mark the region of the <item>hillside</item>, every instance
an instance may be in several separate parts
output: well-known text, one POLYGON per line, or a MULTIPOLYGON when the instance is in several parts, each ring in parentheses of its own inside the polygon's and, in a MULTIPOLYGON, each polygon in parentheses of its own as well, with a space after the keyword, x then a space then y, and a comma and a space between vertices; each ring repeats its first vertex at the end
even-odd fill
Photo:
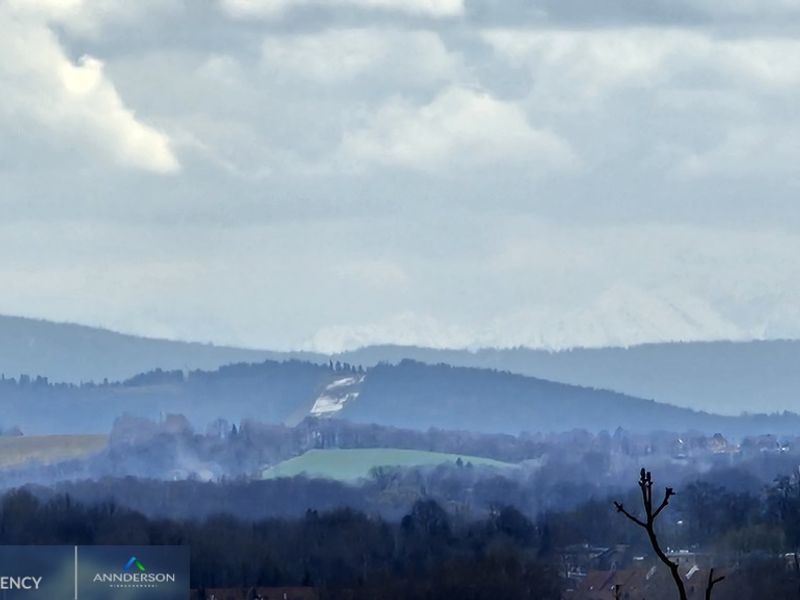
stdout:
POLYGON ((788 411, 800 412, 800 341, 773 340, 746 342, 705 342, 649 344, 624 348, 579 349, 555 352, 523 348, 509 349, 484 349, 476 351, 446 350, 396 346, 376 346, 342 354, 339 358, 356 364, 373 365, 382 361, 397 362, 405 358, 433 364, 444 363, 456 366, 497 369, 549 380, 618 391, 635 396, 655 399, 661 402, 722 414, 788 411))
POLYGON ((220 417, 235 423, 248 418, 270 423, 297 423, 309 414, 318 396, 337 375, 329 367, 300 361, 277 362, 267 361, 262 363, 229 365, 213 371, 155 371, 139 375, 121 383, 81 385, 55 384, 43 379, 0 380, 0 398, 3 404, 0 425, 7 427, 18 426, 27 434, 68 433, 108 433, 117 417, 125 414, 159 420, 164 414, 182 414, 187 416, 195 426, 201 429, 220 417))
POLYGON ((728 417, 694 411, 610 391, 575 386, 498 371, 403 361, 397 365, 382 364, 364 372, 346 364, 338 368, 301 361, 267 362, 253 364, 235 364, 212 371, 153 371, 119 383, 82 385, 54 384, 42 379, 0 380, 3 427, 19 426, 26 434, 77 433, 107 433, 118 416, 129 415, 159 420, 164 414, 183 414, 199 430, 220 417, 234 424, 246 418, 268 423, 295 424, 310 415, 421 430, 436 428, 491 433, 550 432, 578 428, 593 431, 623 429, 634 431, 660 430, 718 432, 734 436, 767 432, 779 434, 800 430, 800 419, 796 415, 728 417))
POLYGON ((511 468, 512 464, 474 456, 389 448, 371 448, 367 449, 345 449, 311 450, 300 456, 289 459, 264 471, 263 478, 268 479, 306 475, 310 477, 320 477, 344 481, 350 481, 369 476, 371 469, 378 467, 401 467, 432 466, 448 463, 455 463, 460 459, 466 464, 490 466, 498 468, 511 468))
MULTIPOLYGON (((626 348, 579 349, 555 352, 522 348, 509 349, 447 350, 398 346, 374 346, 336 355, 331 358, 358 365, 373 366, 381 362, 396 363, 407 358, 426 363, 502 370, 554 381, 618 391, 629 395, 721 414, 737 414, 748 412, 800 411, 800 341, 775 340, 747 342, 701 342, 648 344, 626 348)), ((59 382, 118 381, 158 368, 165 370, 211 370, 230 363, 296 359, 326 364, 330 357, 312 353, 284 353, 150 339, 115 333, 96 328, 11 317, 0 317, 0 373, 15 377, 21 374, 40 375, 59 382)))
POLYGON ((760 415, 733 417, 700 412, 610 391, 564 384, 505 372, 444 365, 432 365, 406 360, 396 365, 382 364, 369 370, 358 396, 344 406, 339 415, 354 422, 371 423, 416 429, 439 428, 501 433, 564 431, 579 429, 612 431, 619 427, 634 431, 656 430, 721 432, 733 436, 758 433, 790 433, 800 426, 800 417, 793 414, 768 416, 760 415))
POLYGON ((258 362, 272 358, 286 358, 284 354, 266 351, 242 349, 202 344, 160 340, 121 334, 98 328, 16 317, 0 316, 0 372, 9 377, 16 377, 22 374, 47 377, 53 381, 75 383, 87 381, 118 381, 158 368, 169 370, 214 369, 223 365, 240 362, 258 362))
POLYGON ((47 464, 77 458, 83 458, 99 452, 107 446, 108 436, 104 435, 49 435, 47 436, 34 436, 4 437, 0 438, 0 469, 22 465, 32 462, 47 464))

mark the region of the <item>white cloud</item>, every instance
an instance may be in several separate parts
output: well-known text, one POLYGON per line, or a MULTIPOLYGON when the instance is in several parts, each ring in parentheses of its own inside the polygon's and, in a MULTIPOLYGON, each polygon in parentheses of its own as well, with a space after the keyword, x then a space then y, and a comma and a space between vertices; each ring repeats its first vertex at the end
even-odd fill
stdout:
MULTIPOLYGON (((307 342, 306 347, 326 351, 338 351, 368 344, 390 342, 438 347, 524 346, 553 349, 576 347, 625 346, 650 342, 725 339, 759 339, 782 336, 795 337, 800 333, 798 266, 791 259, 800 247, 800 236, 770 232, 717 231, 691 227, 661 226, 563 227, 522 218, 520 223, 502 228, 496 247, 485 258, 406 267, 412 289, 431 275, 465 283, 466 295, 450 288, 445 292, 435 283, 413 295, 412 309, 322 326, 307 342), (446 297, 433 299, 438 292, 446 297)), ((485 225, 497 232, 497 224, 487 220, 485 225)))
POLYGON ((341 223, 256 226, 251 228, 208 226, 90 225, 75 221, 44 226, 35 221, 18 224, 0 223, 0 278, 4 283, 0 313, 23 313, 89 323, 101 323, 127 330, 259 347, 290 348, 305 347, 333 351, 371 343, 404 343, 441 347, 510 346, 519 344, 547 348, 630 344, 668 340, 733 339, 800 336, 800 266, 795 259, 800 251, 800 236, 793 233, 730 231, 693 227, 627 225, 570 227, 523 217, 479 215, 474 228, 487 231, 487 242, 458 226, 450 213, 447 228, 420 217, 411 225, 394 218, 348 225, 341 223), (471 255, 443 256, 440 239, 453 226, 473 250, 471 255), (397 238, 411 238, 420 249, 391 248, 397 238), (214 289, 237 289, 234 296, 211 293, 214 289), (402 231, 413 226, 416 236, 402 231))
POLYGON ((375 344, 386 343, 388 339, 393 343, 401 345, 416 345, 435 348, 461 348, 469 346, 474 339, 469 332, 457 326, 449 325, 429 315, 419 314, 412 311, 406 311, 375 322, 346 324, 326 326, 320 330, 308 341, 302 347, 307 350, 327 353, 333 353, 375 344))
POLYGON ((731 129, 721 141, 709 149, 695 151, 681 156, 675 168, 675 173, 682 177, 693 178, 714 176, 739 177, 763 176, 768 173, 786 176, 796 181, 797 167, 796 160, 800 153, 800 138, 796 127, 760 127, 745 124, 731 129))
POLYGON ((275 35, 267 38, 262 45, 262 61, 266 69, 284 79, 306 79, 323 84, 338 83, 348 83, 357 77, 369 74, 406 83, 443 81, 451 78, 462 68, 458 57, 449 52, 438 35, 429 31, 409 31, 394 29, 362 29, 338 29, 309 34, 289 35, 275 35))
POLYGON ((620 86, 631 85, 637 86, 657 84, 662 76, 660 67, 671 47, 658 35, 639 30, 601 31, 532 30, 502 30, 483 31, 482 37, 500 57, 514 66, 527 68, 531 72, 532 100, 541 108, 558 111, 590 108, 599 109, 603 97, 620 86))
POLYGON ((556 30, 485 30, 481 37, 510 65, 527 69, 531 75, 525 104, 529 112, 545 113, 571 119, 601 116, 605 122, 616 125, 600 129, 608 143, 633 141, 640 150, 633 160, 656 164, 669 157, 665 172, 694 177, 714 175, 753 175, 759 172, 787 172, 796 164, 797 148, 790 134, 780 133, 796 129, 788 116, 796 102, 796 90, 800 82, 800 40, 781 38, 718 37, 707 31, 663 28, 629 28, 621 29, 580 31, 556 30), (651 129, 661 134, 649 140, 639 133, 651 129), (640 131, 630 129, 633 122, 639 123, 640 131))
POLYGON ((347 7, 374 10, 384 10, 415 15, 421 15, 433 17, 449 17, 461 15, 464 11, 464 0, 221 0, 224 9, 231 15, 237 17, 254 17, 273 18, 278 17, 296 8, 309 6, 314 7, 347 7))
POLYGON ((102 61, 86 55, 75 61, 70 59, 46 23, 27 14, 19 15, 8 9, 0 9, 0 53, 4 58, 0 65, 0 86, 3 90, 0 100, 0 126, 16 127, 20 119, 44 128, 59 139, 57 143, 68 145, 76 142, 94 149, 97 156, 108 156, 119 164, 161 173, 178 171, 179 165, 166 134, 139 120, 123 102, 114 85, 105 75, 102 61))
MULTIPOLYGON (((562 345, 637 342, 677 337, 800 336, 799 242, 797 89, 800 83, 800 40, 779 36, 792 25, 769 16, 797 2, 704 0, 694 28, 626 26, 631 21, 657 23, 665 11, 642 17, 609 13, 594 0, 562 3, 355 0, 239 1, 200 3, 183 0, 0 0, 0 188, 4 189, 0 261, 6 261, 1 310, 112 324, 119 328, 254 345, 293 347, 314 337, 321 348, 390 341, 439 345, 511 344, 562 345), (157 172, 177 170, 176 146, 186 167, 165 185, 161 178, 131 177, 108 163, 157 172), (529 31, 524 3, 553 9, 529 31), (97 226, 75 243, 62 238, 89 221, 97 226), (532 179, 527 174, 572 168, 568 177, 532 179), (655 225, 691 223, 697 228, 680 235, 655 225), (27 219, 51 227, 34 239, 27 219), (212 292, 221 288, 241 290, 233 299, 212 292), (515 30, 481 29, 514 20, 515 30)), ((677 0, 675 24, 690 3, 677 0)))
POLYGON ((21 18, 36 20, 41 22, 57 24, 73 34, 90 37, 96 36, 101 33, 104 27, 110 24, 122 23, 130 25, 144 21, 149 18, 160 18, 173 13, 182 6, 184 0, 138 0, 134 2, 127 0, 5 0, 9 11, 21 18))
POLYGON ((475 322, 463 323, 445 316, 438 317, 409 311, 366 323, 343 324, 323 327, 303 347, 310 350, 332 353, 374 344, 390 343, 438 348, 466 348, 523 346, 559 350, 576 347, 626 346, 657 341, 693 341, 719 339, 753 339, 753 334, 726 319, 704 300, 695 296, 663 290, 646 291, 634 285, 611 285, 595 297, 584 298, 577 306, 568 307, 546 304, 527 306, 475 322))
POLYGON ((554 102, 567 101, 569 106, 577 99, 593 101, 598 110, 601 106, 597 101, 623 87, 656 91, 665 87, 744 88, 756 92, 787 89, 796 86, 800 80, 800 40, 779 38, 757 39, 739 38, 716 38, 707 32, 681 29, 627 28, 576 32, 567 30, 486 30, 481 35, 498 55, 516 65, 529 67, 533 78, 534 93, 549 94, 554 102))
POLYGON ((524 164, 543 171, 573 167, 578 162, 568 144, 552 132, 532 127, 522 109, 514 104, 496 99, 487 93, 458 87, 452 87, 440 93, 428 104, 416 106, 405 100, 399 99, 390 102, 369 117, 364 127, 347 133, 342 143, 341 156, 345 162, 358 167, 371 164, 403 167, 433 172, 452 166, 464 168, 502 164, 524 164))
POLYGON ((411 283, 410 277, 401 265, 392 262, 366 259, 360 259, 341 264, 334 265, 331 271, 345 283, 351 284, 353 282, 377 289, 391 289, 395 291, 407 286, 411 283))
POLYGON ((632 284, 615 284, 602 291, 598 296, 588 298, 572 309, 551 305, 525 308, 494 318, 478 338, 478 346, 512 346, 521 345, 552 349, 563 349, 578 346, 592 347, 613 346, 626 346, 657 341, 692 341, 718 339, 750 339, 752 334, 724 317, 703 298, 682 292, 666 289, 646 290, 632 284))
POLYGON ((798 4, 796 0, 691 0, 685 3, 695 9, 699 9, 714 15, 727 15, 743 17, 789 16, 798 14, 798 4))

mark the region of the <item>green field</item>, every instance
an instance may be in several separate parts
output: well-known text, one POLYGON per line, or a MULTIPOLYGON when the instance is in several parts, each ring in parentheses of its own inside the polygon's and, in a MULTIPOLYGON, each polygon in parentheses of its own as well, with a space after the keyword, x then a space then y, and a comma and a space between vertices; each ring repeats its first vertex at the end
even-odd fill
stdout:
POLYGON ((108 435, 49 435, 40 436, 0 437, 0 469, 17 466, 31 462, 50 464, 66 460, 83 457, 101 451, 108 444, 108 435))
POLYGON ((455 463, 460 457, 463 462, 500 468, 512 468, 516 465, 489 459, 471 456, 412 450, 379 448, 377 449, 345 449, 311 450, 302 455, 285 461, 275 466, 264 470, 262 474, 263 478, 270 479, 302 475, 348 481, 368 477, 370 471, 373 467, 388 466, 412 467, 419 466, 434 466, 450 462, 455 463))

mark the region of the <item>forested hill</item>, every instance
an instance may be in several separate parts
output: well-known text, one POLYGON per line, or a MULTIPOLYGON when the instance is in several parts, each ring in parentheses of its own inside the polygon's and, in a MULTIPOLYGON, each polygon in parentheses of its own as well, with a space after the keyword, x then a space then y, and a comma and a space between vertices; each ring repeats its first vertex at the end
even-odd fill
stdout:
POLYGON ((505 370, 519 374, 572 384, 613 390, 639 397, 652 398, 660 402, 723 414, 794 411, 800 413, 800 340, 770 340, 745 342, 701 342, 645 344, 624 348, 573 349, 555 352, 527 348, 466 350, 446 350, 401 346, 374 346, 342 354, 336 358, 368 366, 384 361, 397 362, 407 358, 431 364, 445 363, 452 365, 505 370))
POLYGON ((792 433, 800 426, 800 417, 794 414, 741 416, 735 417, 705 413, 605 390, 570 385, 498 371, 440 365, 432 365, 406 360, 397 365, 381 364, 369 370, 358 397, 343 408, 341 416, 350 420, 419 429, 430 427, 512 433, 527 431, 566 431, 571 429, 604 430, 612 431, 618 427, 635 431, 689 431, 719 432, 734 436, 764 433, 792 433))
MULTIPOLYGON (((0 372, 10 377, 26 374, 44 376, 54 381, 77 383, 88 381, 100 382, 106 379, 113 381, 123 380, 140 373, 160 368, 166 370, 214 369, 223 365, 241 362, 258 362, 269 359, 284 359, 290 356, 281 353, 154 339, 122 334, 98 328, 16 317, 0 316, 0 372)), ((322 358, 312 355, 295 354, 295 358, 322 358)))
MULTIPOLYGON (((625 348, 577 349, 554 352, 526 348, 467 350, 445 350, 400 346, 373 346, 337 355, 332 359, 368 367, 384 362, 397 363, 406 358, 427 363, 502 370, 553 381, 617 391, 629 395, 721 414, 792 411, 800 412, 800 341, 773 340, 748 342, 704 342, 647 344, 625 348)), ((70 382, 120 380, 158 368, 165 370, 211 370, 230 363, 297 359, 326 364, 330 357, 313 353, 284 353, 142 338, 88 327, 0 316, 0 373, 15 377, 22 373, 45 376, 54 381, 70 382)))
POLYGON ((220 417, 234 423, 249 417, 264 422, 294 424, 310 414, 326 418, 343 418, 359 422, 426 430, 430 428, 496 433, 563 431, 578 428, 591 431, 623 429, 634 431, 660 430, 718 432, 734 436, 763 433, 785 433, 800 430, 800 418, 794 415, 733 417, 711 415, 611 392, 547 381, 503 372, 403 361, 397 365, 382 364, 365 371, 352 365, 268 361, 256 364, 235 364, 212 371, 153 371, 119 383, 81 385, 54 384, 42 378, 0 379, 1 429, 18 426, 26 433, 107 433, 115 419, 124 414, 156 419, 165 414, 184 414, 199 429, 220 417))
POLYGON ((212 371, 155 371, 142 374, 120 383, 74 385, 52 383, 45 379, 24 377, 0 381, 0 428, 17 426, 25 433, 107 433, 118 416, 126 415, 157 419, 166 414, 183 414, 197 427, 202 428, 218 418, 225 418, 235 423, 248 417, 269 423, 295 423, 303 419, 310 411, 318 394, 337 374, 327 366, 297 361, 280 362, 267 361, 259 364, 234 364, 212 371))

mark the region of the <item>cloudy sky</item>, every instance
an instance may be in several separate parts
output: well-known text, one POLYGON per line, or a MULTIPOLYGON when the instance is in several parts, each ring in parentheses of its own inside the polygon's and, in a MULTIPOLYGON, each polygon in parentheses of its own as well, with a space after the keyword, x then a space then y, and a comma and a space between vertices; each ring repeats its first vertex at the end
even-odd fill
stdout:
POLYGON ((73 321, 142 334, 261 347, 336 350, 378 341, 444 346, 527 345, 552 348, 692 339, 800 337, 800 41, 798 0, 174 0, 1 0, 0 22, 0 313, 73 321))

